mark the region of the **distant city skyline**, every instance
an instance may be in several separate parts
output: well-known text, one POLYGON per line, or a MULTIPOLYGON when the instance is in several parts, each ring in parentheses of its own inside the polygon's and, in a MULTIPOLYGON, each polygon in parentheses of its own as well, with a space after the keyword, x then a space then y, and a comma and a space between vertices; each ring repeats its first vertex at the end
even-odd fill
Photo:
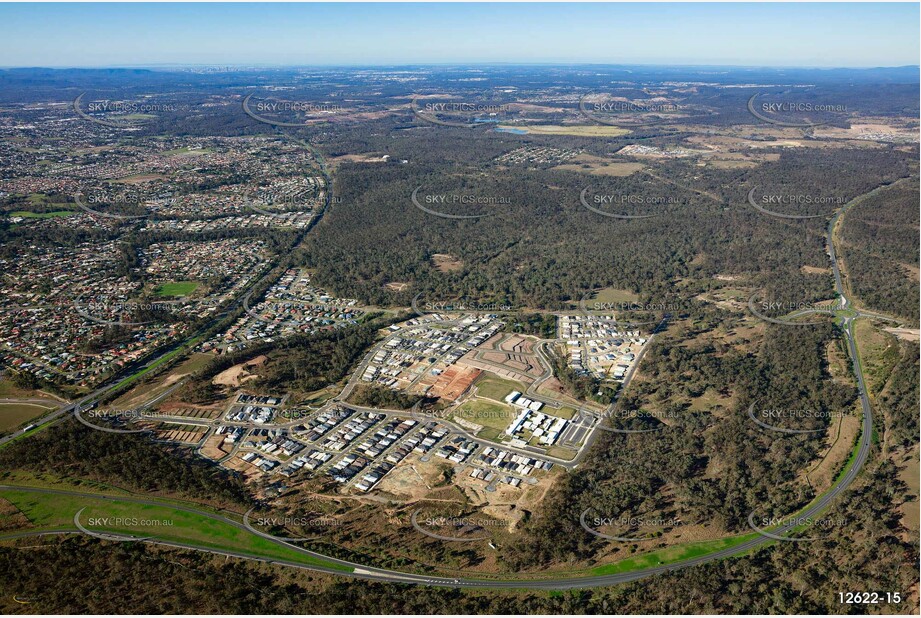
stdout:
POLYGON ((227 3, 99 4, 70 3, 66 4, 0 4, 4 35, 0 43, 0 67, 235 66, 366 66, 448 64, 619 64, 813 68, 854 68, 912 66, 919 64, 919 5, 915 3, 755 3, 723 4, 659 3, 565 4, 559 3, 277 4, 227 3))

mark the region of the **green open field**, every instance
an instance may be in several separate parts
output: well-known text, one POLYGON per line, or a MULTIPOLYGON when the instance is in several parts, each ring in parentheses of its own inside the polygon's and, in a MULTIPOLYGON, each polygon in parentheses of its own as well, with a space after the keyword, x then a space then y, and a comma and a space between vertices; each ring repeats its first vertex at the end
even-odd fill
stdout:
POLYGON ((564 406, 558 409, 550 407, 545 407, 541 412, 569 420, 571 420, 576 413, 576 409, 568 406, 564 406))
POLYGON ((38 417, 50 410, 53 406, 44 407, 39 405, 26 403, 0 403, 0 431, 4 431, 12 429, 30 420, 38 417))
POLYGON ((192 353, 184 360, 169 371, 150 381, 142 383, 124 393, 111 403, 112 407, 118 408, 122 407, 131 408, 157 396, 175 383, 175 375, 191 374, 203 368, 215 357, 211 354, 205 353, 192 353), (174 377, 168 380, 170 376, 174 377))
POLYGON ((174 282, 165 283, 157 287, 154 293, 162 297, 170 296, 179 297, 186 296, 193 292, 199 285, 199 283, 194 281, 180 281, 174 282))
POLYGON ((502 378, 492 373, 484 371, 480 376, 475 383, 478 396, 494 400, 501 403, 507 395, 512 391, 524 392, 526 388, 524 385, 516 381, 502 378))
POLYGON ((632 302, 636 302, 639 300, 639 296, 627 290, 625 290, 610 287, 599 290, 597 293, 594 300, 598 302, 605 303, 632 302))
POLYGON ((37 390, 22 388, 13 383, 8 377, 0 378, 0 398, 15 398, 19 399, 30 398, 51 398, 47 393, 37 390))
POLYGON ((504 430, 500 430, 490 427, 484 427, 482 430, 475 434, 478 439, 489 440, 495 442, 502 442, 504 435, 504 430))
POLYGON ((576 163, 560 165, 553 168, 554 170, 567 171, 579 173, 585 173, 597 176, 626 177, 644 169, 644 165, 640 163, 624 162, 610 162, 606 163, 576 163))
POLYGON ((64 210, 58 210, 60 211, 44 212, 16 211, 8 213, 12 217, 37 218, 42 219, 47 218, 64 217, 78 214, 74 211, 64 210))
POLYGON ((503 431, 517 415, 516 411, 510 406, 476 398, 467 401, 454 412, 455 416, 483 426, 503 431))
POLYGON ((163 504, 151 505, 119 500, 105 500, 89 496, 51 495, 17 490, 1 490, 0 496, 8 500, 24 513, 36 529, 74 528, 73 516, 85 506, 80 523, 89 530, 93 531, 154 537, 159 540, 192 544, 213 549, 239 551, 262 557, 295 561, 309 565, 324 566, 348 572, 346 567, 308 556, 205 514, 191 513, 163 504))
POLYGON ((667 564, 693 558, 738 545, 744 542, 757 537, 756 533, 746 535, 711 541, 687 544, 663 549, 595 568, 590 572, 594 575, 609 575, 667 564))
POLYGON ((547 455, 569 461, 575 458, 577 452, 573 449, 560 446, 552 446, 546 449, 547 455))

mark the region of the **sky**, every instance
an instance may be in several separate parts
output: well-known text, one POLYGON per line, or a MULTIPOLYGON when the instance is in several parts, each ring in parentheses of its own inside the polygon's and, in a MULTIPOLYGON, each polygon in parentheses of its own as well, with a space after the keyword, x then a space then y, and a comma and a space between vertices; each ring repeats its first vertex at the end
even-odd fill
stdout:
POLYGON ((90 67, 195 64, 220 65, 375 65, 465 63, 579 63, 837 67, 905 66, 919 64, 919 3, 797 3, 769 4, 613 3, 609 4, 567 3, 252 4, 248 3, 150 4, 95 3, 33 4, 4 3, 0 5, 0 66, 90 67))

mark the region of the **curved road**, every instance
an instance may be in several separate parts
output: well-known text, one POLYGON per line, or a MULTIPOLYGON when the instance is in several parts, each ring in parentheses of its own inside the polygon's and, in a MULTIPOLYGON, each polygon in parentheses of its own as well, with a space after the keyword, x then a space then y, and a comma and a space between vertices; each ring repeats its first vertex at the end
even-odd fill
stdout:
MULTIPOLYGON (((497 588, 561 590, 615 585, 727 558, 756 549, 777 541, 760 535, 732 547, 677 562, 611 575, 576 577, 561 577, 543 580, 454 578, 428 576, 364 566, 316 553, 277 539, 268 539, 272 542, 294 550, 310 558, 323 560, 353 570, 344 572, 331 567, 304 564, 293 561, 264 558, 243 552, 220 551, 192 544, 161 541, 150 538, 139 542, 153 543, 177 548, 198 550, 230 556, 319 571, 335 575, 395 583, 406 583, 459 588, 497 588)), ((862 429, 855 458, 852 464, 829 490, 796 514, 790 523, 769 530, 773 535, 781 536, 791 532, 797 527, 796 519, 814 518, 828 507, 834 499, 847 490, 859 474, 870 454, 873 425, 872 412, 862 371, 862 367, 853 331, 853 317, 846 317, 842 323, 859 391, 863 416, 862 429)), ((225 517, 190 507, 130 497, 103 496, 72 491, 8 486, 3 485, 0 490, 14 490, 48 494, 67 495, 166 507, 213 518, 246 531, 244 524, 225 517)), ((854 200, 845 206, 832 218, 828 228, 828 245, 837 290, 842 299, 842 306, 848 306, 845 291, 834 249, 834 226, 854 200)), ((16 533, 2 536, 0 540, 66 532, 57 530, 53 531, 16 533)), ((73 407, 73 403, 57 412, 60 414, 73 407)))

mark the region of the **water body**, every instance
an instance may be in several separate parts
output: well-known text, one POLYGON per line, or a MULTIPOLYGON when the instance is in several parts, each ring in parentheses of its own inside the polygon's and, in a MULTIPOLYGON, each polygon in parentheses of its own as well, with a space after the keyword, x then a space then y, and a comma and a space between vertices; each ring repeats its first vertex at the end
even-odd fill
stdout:
POLYGON ((499 132, 510 133, 520 135, 524 135, 528 133, 527 129, 523 129, 508 127, 496 127, 494 131, 499 132))

